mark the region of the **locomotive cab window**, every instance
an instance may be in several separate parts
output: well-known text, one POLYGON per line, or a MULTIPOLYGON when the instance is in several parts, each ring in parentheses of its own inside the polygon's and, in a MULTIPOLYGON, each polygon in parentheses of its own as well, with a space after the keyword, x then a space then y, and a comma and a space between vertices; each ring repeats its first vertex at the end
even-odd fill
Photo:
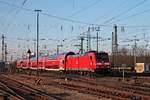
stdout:
POLYGON ((96 53, 96 57, 97 61, 109 61, 109 58, 107 53, 96 53))

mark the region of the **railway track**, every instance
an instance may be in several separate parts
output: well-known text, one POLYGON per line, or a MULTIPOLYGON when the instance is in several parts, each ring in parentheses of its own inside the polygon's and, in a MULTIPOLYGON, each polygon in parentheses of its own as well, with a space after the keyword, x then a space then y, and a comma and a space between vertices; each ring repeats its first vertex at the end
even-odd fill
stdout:
MULTIPOLYGON (((48 85, 57 87, 65 89, 73 90, 82 93, 84 93, 96 96, 100 98, 102 97, 109 98, 116 100, 130 100, 128 99, 137 100, 150 100, 150 89, 148 86, 147 88, 143 86, 137 86, 130 84, 120 83, 115 85, 111 85, 105 84, 106 82, 104 82, 105 80, 97 81, 99 80, 95 78, 83 77, 75 77, 70 80, 66 81, 62 80, 61 79, 56 81, 57 80, 50 80, 43 85, 48 85), (82 84, 88 84, 88 86, 82 84), (82 85, 79 84, 81 83, 82 85)), ((107 80, 107 83, 111 84, 116 81, 110 81, 110 82, 107 80)), ((27 77, 31 77, 25 75, 24 78, 27 77)), ((41 78, 44 78, 46 76, 41 76, 41 78)))
MULTIPOLYGON (((24 98, 24 97, 20 95, 16 92, 3 83, 1 81, 0 84, 0 89, 3 94, 4 92, 3 97, 6 93, 7 95, 8 96, 10 97, 11 96, 15 97, 17 99, 26 100, 26 98, 24 98)), ((8 98, 8 97, 7 97, 7 98, 8 98)))
POLYGON ((147 97, 145 98, 150 98, 150 86, 149 85, 145 85, 141 84, 140 86, 140 84, 138 85, 123 83, 121 83, 117 85, 118 84, 113 85, 112 84, 115 84, 111 82, 107 82, 110 83, 111 85, 108 84, 105 84, 106 82, 104 83, 105 82, 100 82, 95 79, 91 79, 87 78, 86 79, 84 78, 80 78, 78 79, 74 79, 71 81, 76 81, 77 83, 77 81, 86 83, 97 87, 100 86, 101 86, 115 90, 118 90, 131 93, 134 93, 134 95, 139 96, 141 97, 139 98, 147 97))
MULTIPOLYGON (((102 86, 106 88, 109 88, 111 90, 122 91, 127 94, 124 95, 127 95, 132 98, 129 99, 137 98, 149 100, 150 98, 150 87, 148 86, 146 86, 142 85, 144 86, 138 85, 140 86, 136 86, 129 84, 125 84, 120 82, 120 84, 118 84, 120 86, 117 86, 117 83, 115 86, 113 86, 106 84, 102 82, 98 82, 96 78, 82 77, 80 75, 80 78, 73 78, 69 81, 73 82, 71 81, 84 83, 94 86, 92 87, 97 87, 102 86), (132 95, 129 95, 130 94, 132 95)), ((93 90, 100 91, 94 88, 91 89, 93 90)), ((107 82, 111 84, 113 81, 110 83, 111 82, 107 82)), ((113 91, 112 94, 114 94, 113 91)))
POLYGON ((86 93, 87 94, 94 95, 101 98, 101 97, 110 98, 116 100, 129 100, 127 98, 123 98, 118 96, 113 95, 115 94, 108 93, 108 91, 105 91, 101 89, 92 88, 80 86, 71 84, 63 83, 59 83, 59 87, 63 88, 77 91, 81 93, 86 93))
POLYGON ((123 98, 120 96, 114 96, 113 92, 112 95, 109 91, 109 93, 106 93, 110 90, 106 91, 103 90, 105 89, 101 90, 103 89, 98 89, 91 87, 87 87, 71 84, 69 84, 65 82, 61 81, 56 81, 52 80, 48 82, 49 83, 44 85, 48 85, 53 86, 65 89, 68 89, 72 91, 73 90, 81 93, 88 94, 96 96, 100 98, 102 97, 109 98, 116 100, 129 100, 127 98, 123 98))
POLYGON ((149 96, 136 94, 132 92, 119 90, 107 87, 100 86, 96 87, 89 87, 78 85, 66 83, 61 82, 57 84, 60 84, 56 86, 59 86, 61 88, 65 88, 65 89, 67 88, 68 89, 77 91, 82 93, 86 93, 91 95, 95 95, 99 97, 112 98, 110 99, 119 100, 130 100, 128 99, 137 100, 149 100, 150 98, 149 96))
POLYGON ((21 83, 17 81, 7 77, 3 75, 0 75, 0 85, 4 87, 2 88, 1 89, 6 92, 15 96, 21 100, 61 100, 61 99, 50 94, 48 94, 39 90, 29 86, 25 84, 21 83))

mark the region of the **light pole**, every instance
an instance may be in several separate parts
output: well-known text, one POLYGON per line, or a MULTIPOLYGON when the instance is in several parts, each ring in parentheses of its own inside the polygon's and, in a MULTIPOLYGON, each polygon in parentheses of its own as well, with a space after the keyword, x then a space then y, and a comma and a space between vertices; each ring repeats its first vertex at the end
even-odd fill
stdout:
POLYGON ((98 51, 98 38, 99 40, 98 32, 100 31, 100 27, 98 26, 99 27, 95 27, 95 29, 97 32, 97 37, 96 35, 97 43, 97 53, 98 51))
POLYGON ((31 63, 30 65, 31 61, 30 63, 31 54, 31 50, 29 48, 27 52, 29 57, 28 56, 29 64, 28 62, 28 67, 30 67, 31 63))
POLYGON ((136 36, 133 37, 135 37, 134 41, 134 67, 136 67, 136 59, 137 61, 136 55, 137 45, 137 41, 138 41, 140 40, 136 38, 136 36))
POLYGON ((81 46, 80 51, 81 49, 81 54, 83 54, 83 45, 84 37, 81 37, 81 46))
POLYGON ((39 54, 38 55, 39 52, 39 12, 41 12, 41 10, 35 10, 35 11, 37 14, 37 68, 38 66, 39 58, 38 60, 39 54))
POLYGON ((57 45, 57 54, 59 54, 59 47, 62 47, 64 45, 57 45))

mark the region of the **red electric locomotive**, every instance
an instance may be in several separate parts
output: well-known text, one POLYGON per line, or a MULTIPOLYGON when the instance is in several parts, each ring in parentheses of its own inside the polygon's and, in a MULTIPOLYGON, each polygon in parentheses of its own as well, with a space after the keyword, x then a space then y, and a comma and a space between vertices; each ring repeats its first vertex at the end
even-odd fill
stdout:
POLYGON ((95 63, 96 67, 95 71, 97 72, 102 71, 108 71, 110 68, 110 62, 109 58, 108 53, 104 52, 94 52, 96 61, 96 65, 95 63))
POLYGON ((67 70, 71 70, 86 71, 95 72, 104 71, 108 71, 110 67, 109 56, 108 58, 108 53, 102 52, 90 51, 81 55, 77 55, 69 56, 68 57, 66 60, 65 65, 65 69, 67 70))
POLYGON ((96 61, 93 53, 84 53, 86 54, 78 55, 68 56, 68 58, 66 60, 65 65, 66 63, 65 69, 68 70, 83 71, 90 71, 94 72, 94 71, 96 67, 95 65, 96 61))

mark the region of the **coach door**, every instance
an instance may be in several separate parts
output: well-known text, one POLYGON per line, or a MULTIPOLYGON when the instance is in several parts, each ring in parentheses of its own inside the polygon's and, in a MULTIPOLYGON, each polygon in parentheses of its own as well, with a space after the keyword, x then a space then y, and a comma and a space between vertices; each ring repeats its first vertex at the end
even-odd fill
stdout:
POLYGON ((63 69, 64 64, 64 60, 61 60, 60 63, 60 68, 58 69, 63 70, 64 68, 63 69))

